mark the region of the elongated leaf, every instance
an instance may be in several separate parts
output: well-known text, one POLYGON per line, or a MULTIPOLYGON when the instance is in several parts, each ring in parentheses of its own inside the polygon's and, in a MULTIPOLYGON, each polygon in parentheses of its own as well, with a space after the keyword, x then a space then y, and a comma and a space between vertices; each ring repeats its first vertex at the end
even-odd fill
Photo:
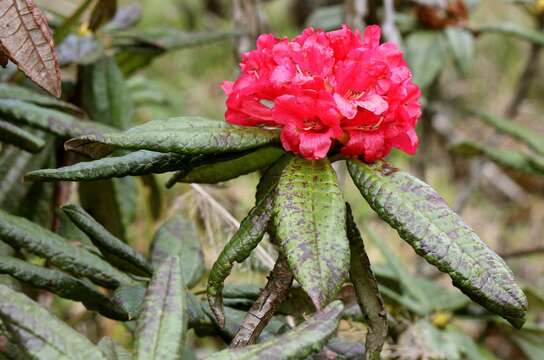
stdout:
POLYGON ((17 217, 0 210, 0 240, 5 242, 16 248, 23 248, 37 255, 47 259, 53 264, 59 268, 69 273, 79 276, 87 277, 96 283, 103 286, 116 288, 122 284, 130 284, 135 282, 125 274, 114 268, 100 257, 91 252, 85 250, 70 244, 64 239, 57 235, 23 218, 17 217))
POLYGON ((544 33, 540 31, 529 28, 523 27, 513 23, 500 23, 502 24, 491 25, 487 25, 481 26, 475 29, 479 33, 494 33, 501 34, 518 38, 526 41, 544 46, 544 33))
POLYGON ((135 359, 142 360, 150 360, 155 359, 159 360, 180 359, 185 347, 185 334, 188 320, 186 313, 187 302, 183 277, 180 269, 179 258, 175 257, 168 257, 155 273, 146 293, 142 311, 137 321, 136 342, 135 348, 136 352, 135 359))
POLYGON ((142 286, 130 286, 122 286, 116 289, 112 297, 112 301, 128 315, 128 319, 131 320, 137 318, 141 310, 142 305, 146 290, 146 288, 142 286))
POLYGON ((416 252, 440 270, 449 274, 454 284, 472 299, 491 311, 501 315, 517 327, 522 326, 527 309, 527 298, 516 284, 512 273, 503 260, 491 250, 461 218, 450 209, 442 198, 427 184, 382 162, 378 162, 373 165, 367 165, 358 161, 349 161, 348 168, 350 173, 361 193, 376 212, 387 222, 398 231, 400 236, 412 246, 416 252))
POLYGON ((437 77, 443 69, 448 59, 447 48, 442 34, 438 32, 428 31, 419 31, 411 33, 406 40, 406 58, 411 70, 413 74, 414 82, 423 88, 429 86, 437 77))
POLYGON ((25 87, 9 83, 0 83, 0 98, 7 99, 14 99, 32 103, 46 107, 54 108, 60 110, 71 112, 75 114, 82 114, 82 110, 73 104, 63 101, 52 96, 43 94, 25 87))
POLYGON ((148 276, 152 275, 153 271, 152 267, 142 255, 114 236, 109 232, 99 223, 94 220, 84 209, 77 205, 73 204, 62 206, 63 210, 77 227, 86 233, 94 244, 108 261, 121 269, 134 274, 142 276, 148 276))
POLYGON ((230 360, 269 359, 304 359, 309 355, 320 350, 325 345, 327 340, 331 337, 337 328, 339 319, 343 306, 340 301, 334 301, 322 310, 306 321, 287 333, 266 342, 237 349, 228 349, 214 354, 206 358, 208 360, 230 360))
POLYGON ((469 72, 474 58, 474 37, 472 33, 465 29, 454 27, 446 27, 445 33, 456 64, 460 71, 465 74, 469 72))
POLYGON ((130 127, 133 114, 133 107, 131 98, 123 76, 114 59, 110 57, 105 57, 81 68, 80 74, 82 106, 92 119, 96 119, 101 123, 120 129, 125 129, 130 127))
POLYGON ((97 346, 108 360, 130 360, 132 357, 130 353, 124 348, 109 337, 104 337, 98 342, 97 346))
POLYGON ((66 149, 85 154, 95 158, 109 154, 115 148, 139 150, 143 149, 162 152, 171 152, 191 154, 200 154, 221 153, 246 150, 268 144, 277 141, 277 132, 258 128, 229 126, 213 121, 205 121, 201 126, 191 118, 179 118, 163 121, 154 121, 119 134, 110 134, 81 136, 65 143, 66 149))
POLYGON ((486 146, 474 141, 466 140, 452 145, 451 150, 453 153, 464 156, 475 156, 482 155, 502 166, 518 171, 531 174, 544 175, 544 157, 538 156, 531 156, 519 151, 486 146))
POLYGON ((96 31, 98 29, 104 24, 110 21, 114 17, 117 10, 117 0, 99 0, 95 5, 91 14, 90 22, 89 27, 92 31, 96 31))
POLYGON ((544 156, 544 136, 532 129, 526 127, 512 119, 505 118, 477 111, 471 111, 470 114, 476 116, 476 118, 493 127, 501 132, 509 135, 525 143, 535 151, 544 156))
POLYGON ((10 123, 0 120, 0 142, 11 144, 30 152, 35 153, 41 150, 45 145, 45 141, 41 138, 25 130, 10 123))
POLYGON ((156 173, 162 173, 176 170, 186 165, 190 160, 190 156, 181 154, 156 152, 145 150, 141 150, 125 155, 105 158, 87 162, 83 162, 55 169, 46 169, 33 171, 24 176, 26 180, 39 181, 81 181, 107 179, 114 177, 135 176, 156 173))
POLYGON ((281 251, 285 254, 296 279, 308 294, 317 309, 321 309, 334 298, 347 276, 349 265, 349 244, 346 235, 345 205, 337 181, 335 172, 328 160, 310 161, 297 157, 293 157, 282 173, 276 189, 277 193, 274 202, 274 219, 275 231, 281 247, 281 251))
POLYGON ((0 3, 0 46, 3 53, 23 72, 35 83, 53 95, 60 98, 61 92, 61 84, 60 69, 54 49, 54 43, 46 19, 40 10, 34 5, 32 0, 5 0, 0 3))
POLYGON ((273 196, 269 192, 269 195, 264 197, 249 213, 241 223, 238 230, 225 246, 212 267, 208 280, 207 295, 210 306, 216 317, 220 326, 223 327, 225 322, 223 310, 223 298, 222 294, 223 284, 225 280, 231 272, 234 262, 241 263, 250 256, 251 252, 259 243, 262 239, 267 229, 272 213, 273 196))
POLYGON ((204 274, 205 270, 204 263, 204 256, 201 248, 199 236, 194 222, 179 216, 174 216, 162 224, 155 234, 151 246, 151 261, 154 268, 156 268, 169 256, 178 256, 180 260, 181 271, 186 282, 187 287, 191 288, 198 283, 204 274))
POLYGON ((128 320, 127 314, 118 307, 107 297, 85 282, 57 270, 49 269, 31 264, 12 257, 0 256, 0 273, 8 274, 22 282, 32 285, 34 287, 44 289, 56 294, 61 297, 83 303, 87 309, 97 311, 106 316, 114 319, 123 320, 128 320))
POLYGON ((375 359, 379 360, 381 351, 387 336, 387 322, 386 313, 382 299, 378 290, 378 285, 370 266, 370 262, 367 255, 361 235, 354 221, 350 207, 347 204, 346 209, 347 213, 346 220, 347 232, 350 245, 350 252, 351 256, 350 267, 350 277, 354 287, 357 297, 357 301, 368 322, 369 328, 366 338, 366 357, 369 359, 375 359))
POLYGON ((30 126, 45 131, 49 132, 64 138, 80 136, 86 134, 96 134, 104 132, 111 132, 116 130, 109 127, 89 121, 79 119, 69 114, 55 110, 42 107, 34 104, 12 99, 0 99, 0 114, 6 120, 30 126))
POLYGON ((15 335, 19 346, 25 350, 29 358, 49 360, 64 359, 85 359, 107 360, 98 349, 85 337, 49 313, 24 295, 16 292, 3 285, 0 285, 0 318, 11 333, 15 335))
POLYGON ((245 174, 247 174, 269 166, 278 160, 285 152, 279 148, 270 146, 261 148, 247 154, 234 159, 200 166, 190 171, 182 178, 178 180, 179 182, 190 183, 216 183, 229 180, 245 174))
POLYGON ((13 334, 11 334, 2 321, 0 316, 0 338, 2 342, 2 346, 0 354, 0 359, 5 360, 11 359, 22 360, 29 356, 19 347, 13 334))

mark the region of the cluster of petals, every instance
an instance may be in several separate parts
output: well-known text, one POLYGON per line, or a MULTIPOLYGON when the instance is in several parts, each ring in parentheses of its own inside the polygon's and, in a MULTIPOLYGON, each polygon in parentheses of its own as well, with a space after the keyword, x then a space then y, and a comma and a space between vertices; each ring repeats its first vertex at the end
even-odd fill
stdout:
POLYGON ((412 75, 398 47, 392 43, 380 44, 380 26, 367 26, 362 37, 359 32, 344 26, 339 30, 328 32, 309 28, 291 41, 286 38, 277 38, 269 34, 259 36, 256 49, 244 54, 240 66, 240 75, 235 82, 225 81, 222 86, 227 96, 225 117, 229 123, 246 126, 261 126, 281 129, 281 141, 284 148, 312 160, 324 158, 332 150, 349 157, 357 157, 371 163, 388 155, 393 147, 414 155, 418 145, 415 126, 421 112, 419 102, 420 90, 412 81, 412 75))

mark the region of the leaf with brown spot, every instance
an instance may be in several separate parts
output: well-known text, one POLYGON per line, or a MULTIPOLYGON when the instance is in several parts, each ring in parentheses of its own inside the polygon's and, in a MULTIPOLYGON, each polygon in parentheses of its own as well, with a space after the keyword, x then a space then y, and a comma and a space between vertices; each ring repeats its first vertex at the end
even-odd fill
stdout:
POLYGON ((55 96, 60 97, 61 93, 61 82, 60 69, 54 49, 54 44, 51 32, 41 11, 33 4, 32 0, 5 0, 0 2, 0 46, 4 54, 24 73, 34 82, 45 90, 55 96))

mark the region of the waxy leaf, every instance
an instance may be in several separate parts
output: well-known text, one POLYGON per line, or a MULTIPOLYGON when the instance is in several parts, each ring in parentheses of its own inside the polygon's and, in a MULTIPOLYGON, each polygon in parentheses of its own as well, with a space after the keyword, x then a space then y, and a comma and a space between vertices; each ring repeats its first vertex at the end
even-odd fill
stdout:
POLYGON ((55 169, 46 169, 33 171, 25 175, 25 180, 40 181, 82 181, 106 179, 115 177, 134 176, 144 175, 154 173, 162 173, 176 170, 186 165, 190 160, 190 156, 182 154, 156 152, 145 150, 141 150, 124 155, 113 157, 109 157, 87 162, 81 162, 76 164, 55 169))
POLYGON ((56 97, 61 97, 61 83, 60 68, 55 54, 52 36, 45 17, 42 13, 34 4, 32 0, 2 0, 0 4, 0 47, 3 53, 23 72, 35 83, 56 97))
POLYGON ((256 128, 233 126, 228 126, 228 124, 210 120, 206 120, 199 124, 198 118, 177 118, 163 121, 153 121, 129 130, 124 133, 82 136, 68 141, 65 145, 65 149, 85 154, 94 158, 104 157, 116 148, 139 150, 149 150, 163 152, 171 152, 191 154, 200 154, 223 153, 247 150, 268 144, 277 141, 279 134, 275 131, 256 128))
POLYGON ((108 360, 131 360, 132 358, 131 354, 124 348, 109 337, 104 337, 98 342, 97 346, 108 360))
POLYGON ((3 285, 0 285, 0 318, 10 333, 14 334, 18 345, 25 351, 29 358, 36 359, 80 359, 107 360, 100 350, 85 337, 57 318, 50 314, 43 308, 23 294, 14 291, 3 285))
POLYGON ((270 192, 269 195, 264 197, 248 214, 241 223, 238 230, 225 246, 212 268, 208 280, 207 295, 210 306, 216 317, 220 327, 224 326, 225 320, 223 310, 223 298, 222 294, 223 284, 225 280, 231 272, 234 262, 241 263, 250 256, 252 250, 256 248, 266 232, 272 213, 273 196, 270 192))
POLYGON ((188 319, 186 314, 187 302, 185 286, 179 263, 179 257, 168 257, 156 271, 149 285, 145 295, 142 311, 137 321, 136 340, 135 348, 136 352, 135 359, 142 360, 157 360, 180 359, 185 347, 185 335, 188 319))
POLYGON ((279 360, 284 359, 303 359, 315 352, 318 352, 325 345, 327 341, 335 332, 343 307, 341 301, 335 301, 292 330, 282 335, 265 342, 236 349, 227 349, 212 355, 206 358, 208 360, 240 360, 275 359, 279 360))
POLYGON ((222 161, 197 167, 190 171, 184 176, 177 180, 178 182, 189 183, 216 183, 229 180, 264 168, 276 162, 285 152, 279 148, 270 146, 259 148, 254 151, 231 160, 222 161))
POLYGON ((82 110, 73 104, 63 101, 52 96, 40 93, 34 90, 14 84, 8 83, 0 83, 0 98, 7 99, 13 99, 28 102, 39 105, 73 113, 76 114, 82 114, 82 110))
POLYGON ((99 256, 82 248, 69 244, 67 240, 48 230, 39 226, 24 218, 14 216, 0 210, 0 239, 15 248, 22 248, 48 260, 60 269, 77 276, 87 277, 97 284, 114 289, 122 284, 131 284, 135 282, 125 274, 114 268, 99 256))
POLYGON ((77 205, 73 204, 69 204, 62 207, 63 212, 67 215, 76 226, 89 236, 94 245, 98 248, 104 257, 106 259, 120 269, 141 276, 148 276, 152 275, 153 271, 152 267, 142 255, 107 231, 102 225, 94 220, 84 209, 77 205))
POLYGON ((462 219, 449 208, 444 200, 428 185, 418 179, 383 162, 368 165, 358 161, 348 161, 348 169, 353 179, 363 196, 380 217, 398 231, 399 235, 411 245, 419 255, 423 256, 427 261, 442 271, 449 274, 454 284, 472 299, 492 311, 502 316, 517 327, 522 327, 527 309, 527 299, 514 280, 514 276, 503 260, 490 249, 462 219))
POLYGON ((296 279, 311 298, 316 308, 320 309, 333 300, 347 276, 350 255, 348 240, 346 236, 346 221, 345 204, 336 178, 336 174, 328 160, 310 161, 294 156, 284 169, 277 186, 274 204, 274 228, 282 251, 286 256, 296 279))
POLYGON ((112 301, 128 315, 128 320, 134 319, 139 315, 145 294, 146 288, 142 286, 130 286, 122 286, 116 289, 112 297, 112 301))
POLYGON ((107 297, 85 282, 74 277, 54 269, 50 269, 31 264, 13 257, 0 256, 0 273, 8 274, 20 281, 41 289, 44 289, 56 294, 61 297, 83 303, 87 309, 96 311, 110 318, 120 320, 128 320, 128 316, 122 309, 118 307, 107 297))
POLYGON ((201 248, 199 235, 194 222, 179 216, 174 216, 161 225, 155 234, 151 246, 151 263, 155 269, 169 256, 178 256, 180 260, 181 271, 187 287, 191 288, 198 283, 204 274, 205 270, 204 263, 204 256, 201 248))
POLYGON ((24 150, 34 153, 39 152, 45 145, 45 141, 41 138, 19 127, 7 122, 0 120, 0 142, 14 145, 24 150))
POLYGON ((107 126, 97 123, 80 119, 72 115, 19 100, 9 99, 0 99, 0 114, 5 120, 30 126, 56 135, 65 138, 74 137, 86 134, 96 134, 106 132, 111 132, 115 130, 107 126))

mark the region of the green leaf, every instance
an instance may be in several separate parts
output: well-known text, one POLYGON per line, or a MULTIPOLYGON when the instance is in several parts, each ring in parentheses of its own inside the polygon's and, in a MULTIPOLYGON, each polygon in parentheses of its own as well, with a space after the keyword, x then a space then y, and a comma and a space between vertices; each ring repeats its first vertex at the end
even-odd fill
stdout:
POLYGON ((124 311, 128 316, 128 320, 131 320, 137 318, 141 310, 146 290, 146 288, 142 286, 132 286, 122 286, 116 289, 112 297, 112 301, 124 311))
POLYGON ((183 166, 190 161, 190 156, 181 154, 156 152, 144 150, 140 150, 125 155, 105 158, 87 162, 81 162, 76 164, 55 169, 45 169, 33 171, 25 175, 25 180, 40 181, 82 181, 106 179, 115 177, 136 176, 154 173, 162 173, 176 170, 183 166))
POLYGON ((87 359, 106 360, 98 348, 92 344, 89 340, 55 317, 50 314, 23 294, 14 291, 0 284, 0 319, 17 340, 18 344, 28 354, 28 358, 49 360, 66 359, 87 359))
POLYGON ((523 27, 513 23, 502 23, 494 25, 486 25, 478 27, 474 29, 477 33, 494 33, 501 34, 518 38, 539 45, 544 46, 544 32, 537 30, 523 27))
POLYGON ((544 157, 534 156, 528 155, 518 151, 514 150, 485 146, 475 141, 465 140, 454 144, 449 148, 453 153, 464 156, 478 156, 482 155, 500 165, 514 170, 526 173, 540 175, 544 175, 544 157))
POLYGON ((85 282, 57 270, 49 269, 28 263, 12 257, 0 256, 0 273, 8 274, 20 281, 28 284, 34 287, 47 290, 61 297, 83 303, 87 309, 96 311, 110 318, 120 320, 128 320, 127 314, 119 308, 107 297, 85 282))
POLYGON ((75 225, 87 234, 93 243, 100 251, 104 257, 106 259, 120 269, 141 276, 148 276, 152 275, 153 271, 152 267, 142 255, 114 236, 109 232, 99 223, 94 220, 84 209, 77 205, 73 204, 62 206, 62 209, 75 225))
POLYGON ((442 271, 449 274, 455 285, 472 299, 492 311, 502 316, 517 327, 522 326, 527 310, 527 299, 515 282, 513 274, 502 259, 491 250, 462 219, 449 208, 444 200, 428 185, 416 178, 398 170, 383 162, 368 165, 358 161, 348 161, 348 169, 353 179, 363 196, 380 217, 398 231, 399 235, 411 245, 419 255, 423 256, 427 261, 442 271))
POLYGON ((224 123, 208 120, 198 124, 198 118, 173 118, 175 119, 153 121, 119 134, 111 133, 112 134, 82 136, 68 141, 65 145, 66 149, 85 154, 94 158, 98 158, 108 154, 116 148, 139 150, 143 149, 162 152, 171 152, 191 154, 205 154, 230 152, 247 150, 268 144, 278 140, 278 132, 259 128, 232 126, 224 123))
POLYGON ((136 178, 131 177, 123 177, 125 178, 100 180, 83 182, 78 185, 79 196, 82 207, 98 222, 114 235, 123 240, 127 239, 128 228, 133 220, 137 210, 138 191, 136 178))
POLYGON ((80 115, 82 114, 82 110, 73 104, 63 101, 55 97, 44 94, 19 85, 8 83, 0 83, 0 98, 5 99, 14 99, 35 104, 38 105, 72 113, 80 115))
POLYGON ((414 82, 422 88, 428 87, 439 75, 444 68, 448 58, 447 50, 442 33, 431 31, 418 31, 410 34, 406 40, 406 59, 409 65, 413 75, 414 82))
POLYGON ((34 153, 38 152, 46 145, 43 139, 19 127, 7 122, 0 120, 0 142, 14 145, 24 150, 34 153))
POLYGON ((278 160, 285 152, 281 149, 276 147, 268 146, 259 148, 252 152, 242 155, 231 160, 223 161, 199 166, 190 171, 184 176, 178 180, 178 182, 191 183, 216 183, 229 180, 258 170, 269 166, 278 160))
POLYGON ((186 282, 186 287, 191 288, 197 284, 205 273, 204 260, 204 256, 201 248, 199 235, 195 223, 178 215, 171 218, 164 222, 155 234, 151 246, 151 263, 155 269, 169 256, 178 256, 180 260, 181 271, 186 282))
POLYGON ((131 360, 132 356, 128 351, 109 337, 104 337, 98 342, 97 346, 108 360, 131 360))
POLYGON ((220 327, 224 326, 225 320, 223 310, 223 298, 222 294, 223 284, 225 280, 231 272, 234 262, 241 263, 250 256, 252 250, 256 248, 266 232, 272 214, 273 196, 270 194, 257 203, 255 206, 242 221, 238 230, 225 246, 212 267, 208 278, 207 295, 210 306, 216 317, 220 327))
POLYGON ((507 134, 523 142, 535 151, 544 156, 544 137, 539 132, 524 126, 515 120, 489 114, 477 111, 470 111, 469 113, 485 123, 493 127, 497 130, 505 134, 507 134))
POLYGON ((0 114, 5 120, 30 126, 56 135, 60 137, 67 138, 74 137, 86 134, 97 134, 105 132, 111 132, 116 130, 101 124, 80 119, 72 115, 55 110, 18 100, 10 99, 0 99, 0 114))
POLYGON ((69 17, 65 19, 63 23, 55 29, 54 34, 54 40, 56 44, 61 44, 63 41, 78 24, 81 18, 87 9, 93 2, 93 0, 84 0, 69 17))
POLYGON ((22 248, 48 260, 60 269, 77 276, 87 277, 96 283, 105 287, 115 288, 123 284, 131 284, 135 282, 125 274, 114 268, 100 257, 93 253, 68 243, 67 240, 48 230, 37 225, 26 219, 14 216, 0 210, 0 239, 15 248, 22 248))
POLYGON ((542 343, 542 335, 540 334, 533 333, 522 331, 509 334, 511 338, 521 349, 526 356, 528 360, 541 360, 544 356, 544 346, 542 343))
POLYGON ((449 26, 445 29, 445 33, 456 64, 458 68, 463 74, 467 74, 469 72, 473 62, 474 56, 474 37, 471 32, 462 28, 449 26))
POLYGON ((334 301, 322 310, 309 319, 292 330, 281 336, 276 337, 271 340, 258 344, 236 349, 227 349, 212 355, 206 358, 208 360, 230 360, 269 359, 303 359, 312 353, 317 352, 325 345, 327 340, 333 335, 338 325, 338 322, 344 305, 339 301, 334 301))
POLYGON ((336 178, 336 174, 328 160, 310 161, 294 156, 284 170, 278 183, 274 203, 274 227, 282 251, 286 256, 296 279, 311 298, 316 308, 320 309, 333 300, 347 276, 350 254, 348 240, 346 236, 346 217, 344 201, 336 178))
POLYGON ((328 6, 320 6, 315 9, 310 15, 306 21, 306 25, 309 27, 319 28, 328 31, 334 30, 340 28, 345 21, 345 7, 341 5, 332 5, 328 6))
POLYGON ((370 266, 370 262, 367 255, 361 235, 354 221, 350 206, 346 203, 346 218, 347 234, 350 245, 350 252, 351 256, 350 267, 350 277, 354 287, 358 303, 368 322, 369 328, 366 337, 366 358, 380 360, 380 354, 386 339, 388 331, 386 313, 383 301, 378 290, 378 285, 370 266))
POLYGON ((109 57, 105 57, 86 66, 82 66, 80 71, 81 93, 82 105, 92 119, 96 119, 101 123, 111 126, 115 128, 124 129, 130 127, 133 114, 133 104, 124 78, 114 58, 109 57))
POLYGON ((168 257, 155 273, 147 290, 144 300, 142 311, 137 321, 136 340, 135 348, 136 352, 135 359, 142 360, 157 360, 180 359, 185 347, 185 334, 187 326, 187 317, 186 312, 187 302, 184 283, 180 267, 179 258, 175 257, 168 257))

